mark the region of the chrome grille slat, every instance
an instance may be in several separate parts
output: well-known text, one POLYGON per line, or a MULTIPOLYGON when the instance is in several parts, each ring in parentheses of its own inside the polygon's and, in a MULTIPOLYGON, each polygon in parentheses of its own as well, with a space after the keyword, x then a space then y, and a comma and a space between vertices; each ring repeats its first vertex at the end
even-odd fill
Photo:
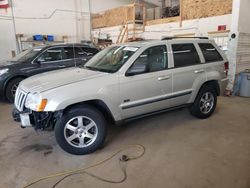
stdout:
POLYGON ((22 94, 21 91, 18 99, 18 106, 20 106, 21 98, 22 98, 22 94))
POLYGON ((22 101, 21 100, 21 105, 20 105, 22 108, 23 110, 24 108, 26 97, 26 95, 24 95, 22 101))
POLYGON ((21 96, 19 100, 19 106, 22 106, 22 101, 24 97, 24 94, 21 94, 21 96))
POLYGON ((24 109, 25 102, 27 95, 27 93, 26 93, 20 89, 18 88, 16 92, 15 99, 15 106, 21 113, 24 109))
POLYGON ((17 103, 18 99, 19 98, 21 93, 20 94, 19 90, 17 90, 15 96, 15 105, 17 103))

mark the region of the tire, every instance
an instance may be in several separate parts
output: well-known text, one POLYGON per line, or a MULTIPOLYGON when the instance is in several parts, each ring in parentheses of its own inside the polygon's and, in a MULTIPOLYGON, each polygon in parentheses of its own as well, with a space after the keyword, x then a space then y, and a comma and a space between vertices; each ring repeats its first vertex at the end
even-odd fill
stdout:
POLYGON ((204 85, 199 92, 194 102, 189 108, 189 110, 192 115, 201 119, 204 119, 210 117, 213 113, 216 107, 217 103, 217 95, 216 90, 213 86, 209 85, 204 85))
POLYGON ((17 88, 19 84, 23 79, 23 78, 18 77, 20 78, 15 78, 9 81, 9 83, 7 85, 6 89, 5 96, 8 101, 8 102, 13 103, 14 103, 15 93, 17 88))
POLYGON ((106 121, 101 113, 96 109, 91 106, 87 105, 83 105, 74 108, 64 114, 60 120, 56 122, 55 129, 55 134, 56 140, 59 146, 65 151, 72 154, 78 155, 82 155, 91 153, 102 147, 105 140, 107 127, 106 125, 106 121))

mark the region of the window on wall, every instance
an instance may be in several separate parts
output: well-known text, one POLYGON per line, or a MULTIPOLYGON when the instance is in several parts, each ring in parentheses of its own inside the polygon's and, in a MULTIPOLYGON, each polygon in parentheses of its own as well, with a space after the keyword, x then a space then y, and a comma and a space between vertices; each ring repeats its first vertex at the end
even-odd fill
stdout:
POLYGON ((223 59, 219 53, 213 45, 208 43, 200 43, 199 45, 200 47, 206 62, 209 62, 222 61, 223 59))
POLYGON ((159 46, 151 47, 144 51, 137 59, 133 65, 133 66, 137 66, 141 64, 146 65, 147 69, 146 73, 147 72, 153 72, 163 70, 168 68, 168 63, 167 50, 165 45, 161 45, 163 46, 159 46))
POLYGON ((174 64, 176 68, 179 67, 189 66, 198 64, 200 63, 200 59, 195 47, 193 44, 173 44, 172 47, 174 60, 174 64))
POLYGON ((211 37, 220 48, 221 49, 226 53, 227 53, 228 49, 229 35, 229 31, 227 30, 225 31, 220 31, 208 32, 208 35, 210 39, 211 37))
POLYGON ((217 45, 225 52, 229 51, 228 50, 228 45, 229 37, 227 36, 220 36, 216 37, 213 37, 214 40, 217 45))

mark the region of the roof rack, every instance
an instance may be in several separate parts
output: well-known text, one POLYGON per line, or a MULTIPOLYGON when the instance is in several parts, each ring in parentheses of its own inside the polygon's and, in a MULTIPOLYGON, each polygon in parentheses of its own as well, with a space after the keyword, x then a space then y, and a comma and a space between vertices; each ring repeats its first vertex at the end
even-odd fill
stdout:
POLYGON ((207 37, 166 37, 162 38, 162 40, 166 40, 179 39, 187 39, 185 38, 190 39, 188 38, 193 39, 210 39, 207 37))

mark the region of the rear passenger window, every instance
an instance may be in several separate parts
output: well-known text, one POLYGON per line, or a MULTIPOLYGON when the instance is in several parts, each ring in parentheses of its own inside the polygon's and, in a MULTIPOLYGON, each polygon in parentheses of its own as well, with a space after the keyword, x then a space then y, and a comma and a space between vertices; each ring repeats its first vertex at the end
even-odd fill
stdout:
POLYGON ((199 45, 200 47, 206 62, 209 62, 222 61, 223 59, 219 53, 213 45, 208 43, 200 43, 199 45))
POLYGON ((79 47, 75 47, 75 54, 76 58, 80 58, 85 56, 88 54, 82 50, 83 49, 79 47))
POLYGON ((93 56, 99 52, 99 50, 92 48, 83 48, 84 51, 87 52, 88 57, 89 56, 93 56))
POLYGON ((193 44, 173 44, 172 47, 174 60, 174 64, 176 68, 178 67, 182 67, 186 66, 195 65, 200 63, 200 59, 195 47, 193 44))

